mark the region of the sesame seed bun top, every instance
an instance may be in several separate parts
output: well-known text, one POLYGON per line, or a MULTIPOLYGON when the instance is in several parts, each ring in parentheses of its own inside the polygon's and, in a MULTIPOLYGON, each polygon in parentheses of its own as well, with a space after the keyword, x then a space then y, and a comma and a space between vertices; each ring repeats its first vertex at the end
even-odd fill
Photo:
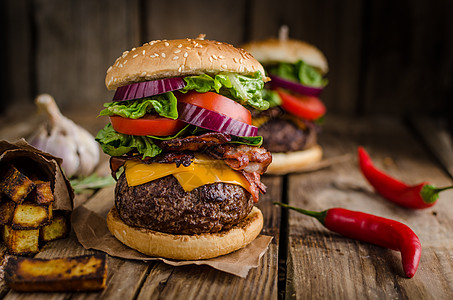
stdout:
POLYGON ((229 44, 210 40, 204 40, 202 36, 196 39, 158 40, 147 43, 140 47, 134 48, 130 51, 125 51, 108 70, 105 81, 106 85, 109 90, 114 90, 119 87, 133 83, 172 77, 204 74, 202 73, 215 74, 222 72, 232 72, 246 75, 250 75, 259 70, 264 76, 264 70, 262 66, 259 62, 243 49, 236 48, 229 44))
POLYGON ((295 63, 300 60, 301 60, 310 65, 319 69, 323 73, 328 73, 328 63, 323 53, 316 47, 308 43, 302 41, 291 39, 282 39, 270 38, 270 39, 259 41, 254 41, 242 46, 245 50, 249 52, 259 61, 264 65, 269 64, 282 62, 291 63, 295 63))

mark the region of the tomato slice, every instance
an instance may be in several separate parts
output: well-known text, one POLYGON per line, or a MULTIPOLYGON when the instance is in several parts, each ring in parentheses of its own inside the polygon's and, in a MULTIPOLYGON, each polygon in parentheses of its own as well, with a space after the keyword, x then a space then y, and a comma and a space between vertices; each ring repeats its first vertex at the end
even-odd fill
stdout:
POLYGON ((178 101, 187 103, 201 107, 208 110, 214 111, 229 117, 232 119, 251 125, 251 119, 252 119, 250 111, 243 106, 237 102, 228 98, 213 92, 200 93, 193 91, 184 94, 179 92, 177 95, 178 101))
POLYGON ((293 114, 298 117, 308 120, 315 120, 319 118, 325 114, 326 108, 322 101, 318 98, 313 96, 309 96, 297 94, 291 94, 280 89, 276 89, 279 95, 282 100, 281 106, 287 111, 293 114))
POLYGON ((154 115, 150 114, 138 119, 130 119, 119 116, 110 116, 110 121, 115 131, 125 134, 129 135, 144 136, 148 135, 155 136, 164 136, 173 135, 179 132, 187 124, 179 120, 175 120, 154 115))

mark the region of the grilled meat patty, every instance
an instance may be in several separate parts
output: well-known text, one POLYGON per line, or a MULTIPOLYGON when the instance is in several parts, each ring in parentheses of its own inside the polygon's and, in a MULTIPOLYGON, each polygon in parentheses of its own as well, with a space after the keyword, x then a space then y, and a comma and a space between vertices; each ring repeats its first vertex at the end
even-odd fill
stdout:
POLYGON ((283 118, 275 118, 270 120, 258 128, 258 135, 263 136, 263 147, 269 151, 275 153, 299 151, 306 149, 316 144, 316 128, 313 126, 307 126, 307 128, 303 130, 291 121, 283 118))
POLYGON ((130 187, 123 172, 118 181, 115 191, 115 204, 121 218, 127 225, 145 228, 167 233, 178 234, 196 234, 210 232, 216 232, 229 229, 248 215, 253 206, 253 201, 250 193, 240 186, 226 183, 217 183, 204 185, 186 193, 177 180, 171 175, 137 186, 130 187))

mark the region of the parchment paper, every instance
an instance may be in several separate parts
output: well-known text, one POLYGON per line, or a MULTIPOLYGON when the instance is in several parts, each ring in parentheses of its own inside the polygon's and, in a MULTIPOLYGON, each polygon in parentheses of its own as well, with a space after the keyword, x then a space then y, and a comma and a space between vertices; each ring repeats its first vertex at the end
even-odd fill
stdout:
POLYGON ((62 160, 51 155, 51 154, 40 151, 27 143, 24 139, 21 139, 13 143, 3 140, 0 141, 0 170, 6 170, 6 165, 11 164, 14 166, 26 176, 30 176, 34 174, 39 176, 38 178, 46 181, 50 181, 52 188, 54 191, 54 201, 51 207, 55 210, 63 210, 72 211, 74 194, 69 182, 62 172, 61 166, 62 160))
POLYGON ((87 249, 94 249, 102 251, 112 256, 127 259, 150 261, 157 260, 172 266, 193 265, 207 265, 221 271, 245 278, 251 268, 255 268, 259 266, 261 257, 263 256, 267 249, 272 237, 268 236, 260 235, 250 244, 244 248, 229 254, 212 259, 192 261, 179 261, 147 256, 137 251, 126 246, 120 242, 112 235, 108 229, 105 217, 108 211, 114 205, 113 196, 113 188, 112 193, 102 194, 96 198, 96 205, 91 207, 83 205, 76 208, 72 214, 72 225, 79 242, 87 249))

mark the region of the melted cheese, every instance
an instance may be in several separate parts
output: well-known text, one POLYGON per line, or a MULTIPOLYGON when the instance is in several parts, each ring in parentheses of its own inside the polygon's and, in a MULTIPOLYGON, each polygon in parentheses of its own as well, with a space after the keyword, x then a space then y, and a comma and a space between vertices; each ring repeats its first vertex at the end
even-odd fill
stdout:
POLYGON ((250 185, 243 175, 232 169, 221 160, 214 160, 204 156, 197 156, 191 164, 187 167, 181 165, 177 168, 175 163, 161 164, 157 163, 145 164, 140 161, 128 160, 125 164, 125 174, 129 186, 134 186, 146 183, 169 175, 173 175, 181 185, 185 191, 189 192, 194 189, 202 185, 220 182, 235 184, 241 186, 250 192, 250 185))

